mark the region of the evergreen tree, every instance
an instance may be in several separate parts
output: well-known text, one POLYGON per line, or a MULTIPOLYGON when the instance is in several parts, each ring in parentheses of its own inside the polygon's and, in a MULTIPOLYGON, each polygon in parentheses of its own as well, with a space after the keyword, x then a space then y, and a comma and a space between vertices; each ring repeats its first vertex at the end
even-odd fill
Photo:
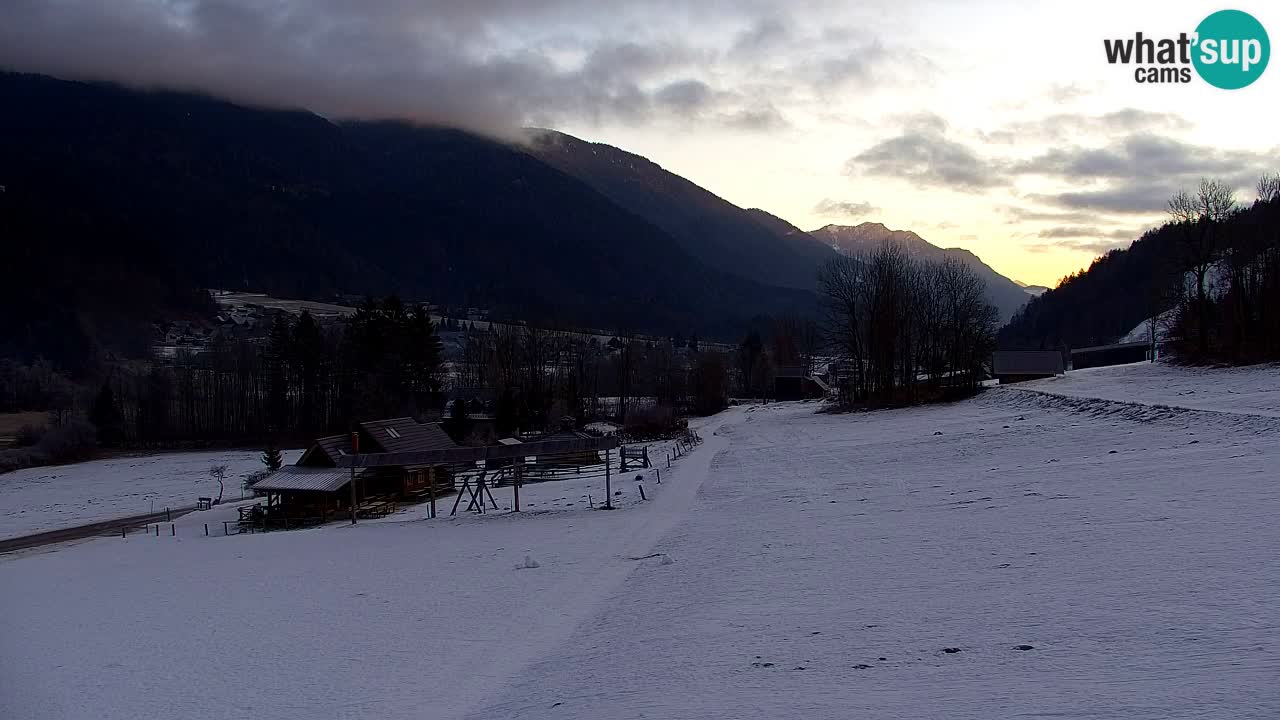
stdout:
POLYGON ((288 361, 292 344, 291 327, 287 314, 282 312, 277 314, 270 329, 263 355, 267 396, 267 421, 270 429, 278 431, 288 426, 288 404, 289 392, 288 361))
POLYGON ((330 365, 323 335, 310 313, 304 310, 294 326, 289 351, 289 369, 297 388, 299 421, 298 426, 309 435, 327 427, 329 423, 325 411, 325 391, 323 378, 328 377, 330 365))
POLYGON ((519 406, 514 392, 510 387, 506 387, 502 391, 497 400, 495 412, 495 423, 497 430, 501 433, 507 433, 515 431, 518 427, 519 421, 519 406))
POLYGON ((273 472, 279 470, 283 464, 283 459, 282 454, 273 439, 263 452, 262 461, 269 471, 273 472))
POLYGON ((97 430, 97 436, 102 445, 110 447, 120 442, 123 435, 124 424, 122 415, 113 391, 109 383, 104 383, 94 400, 89 416, 89 420, 97 430))

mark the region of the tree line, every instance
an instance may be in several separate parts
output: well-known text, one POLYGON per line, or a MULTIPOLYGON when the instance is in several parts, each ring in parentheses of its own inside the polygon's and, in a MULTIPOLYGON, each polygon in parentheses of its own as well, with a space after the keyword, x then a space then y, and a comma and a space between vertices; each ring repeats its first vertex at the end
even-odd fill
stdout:
POLYGON ((1270 174, 1258 181, 1255 201, 1241 204, 1229 182, 1205 178, 1195 189, 1176 193, 1167 204, 1168 222, 1148 231, 1126 248, 1112 250, 1093 261, 1087 270, 1065 277, 1057 287, 1032 300, 998 334, 1001 348, 1066 349, 1113 343, 1137 327, 1145 328, 1144 339, 1169 338, 1173 350, 1186 361, 1256 362, 1280 358, 1280 225, 1280 175, 1270 174))
POLYGON ((954 259, 935 261, 912 257, 900 244, 888 243, 871 252, 832 259, 820 270, 819 285, 826 309, 825 340, 838 365, 833 374, 841 406, 908 403, 974 391, 985 376, 985 366, 993 347, 999 311, 986 300, 985 284, 970 267, 954 259))
POLYGON ((441 343, 426 312, 390 297, 380 302, 365 301, 344 324, 324 326, 305 311, 295 318, 283 312, 276 315, 264 338, 216 338, 199 352, 180 354, 171 360, 125 361, 108 367, 97 385, 79 388, 42 361, 27 365, 11 362, 0 368, 0 410, 37 409, 50 410, 49 425, 56 429, 76 417, 87 417, 95 429, 98 442, 104 446, 142 448, 220 445, 261 445, 268 442, 299 444, 322 435, 348 431, 354 422, 380 417, 419 414, 438 404, 443 377, 441 343))
POLYGON ((1193 361, 1222 360, 1237 363, 1280 359, 1280 206, 1280 174, 1268 174, 1259 179, 1255 202, 1247 208, 1238 202, 1234 188, 1221 180, 1203 179, 1194 192, 1180 191, 1168 202, 1168 210, 1177 240, 1174 268, 1180 272, 1166 298, 1172 301, 1171 334, 1181 357, 1193 361))
POLYGON ((590 420, 607 419, 626 425, 651 424, 655 411, 665 419, 689 412, 709 414, 725 407, 728 399, 727 360, 722 353, 667 339, 640 338, 626 331, 610 338, 522 325, 493 325, 486 329, 467 331, 461 360, 452 376, 454 396, 493 411, 498 431, 554 429, 571 417, 579 427, 590 420))

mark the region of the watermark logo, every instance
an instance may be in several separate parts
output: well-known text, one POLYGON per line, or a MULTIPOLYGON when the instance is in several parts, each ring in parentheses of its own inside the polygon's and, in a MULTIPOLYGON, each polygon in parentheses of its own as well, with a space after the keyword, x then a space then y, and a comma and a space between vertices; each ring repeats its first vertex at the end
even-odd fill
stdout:
POLYGON ((1138 31, 1133 38, 1103 40, 1108 64, 1136 65, 1133 78, 1137 83, 1191 83, 1193 70, 1204 81, 1218 88, 1231 90, 1245 87, 1256 81, 1266 69, 1270 53, 1269 37, 1261 23, 1250 14, 1237 10, 1223 10, 1211 14, 1201 21, 1193 34, 1181 33, 1175 38, 1151 38, 1138 31))

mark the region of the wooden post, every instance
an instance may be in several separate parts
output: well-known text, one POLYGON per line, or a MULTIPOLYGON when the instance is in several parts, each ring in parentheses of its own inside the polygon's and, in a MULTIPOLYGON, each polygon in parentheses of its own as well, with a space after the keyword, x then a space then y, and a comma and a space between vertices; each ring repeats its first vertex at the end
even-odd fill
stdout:
MULTIPOLYGON (((350 478, 350 498, 351 502, 350 513, 350 521, 352 525, 357 524, 357 503, 355 482, 356 478, 356 465, 354 461, 352 464, 350 478)), ((353 456, 358 457, 358 432, 351 432, 352 452, 353 456)))
POLYGON ((660 469, 655 469, 656 474, 657 478, 657 484, 661 484, 661 478, 660 469))
POLYGON ((516 458, 515 473, 513 484, 513 488, 514 512, 520 512, 520 488, 522 480, 522 459, 516 458))
POLYGON ((127 536, 127 526, 122 526, 122 538, 126 538, 127 536))
POLYGON ((165 508, 166 522, 171 522, 171 514, 170 509, 171 508, 167 507, 165 508))
POLYGON ((645 495, 644 489, 642 484, 641 484, 639 485, 638 486, 639 492, 643 501, 647 501, 647 499, 645 495))
POLYGON ((208 524, 209 523, 205 523, 204 526, 204 533, 206 537, 209 535, 208 524))
POLYGON ((429 516, 432 520, 436 518, 436 501, 435 466, 430 466, 428 469, 429 495, 429 516))
POLYGON ((171 536, 176 536, 176 526, 172 523, 170 523, 171 529, 171 536))
POLYGON ((611 488, 611 450, 606 450, 605 464, 606 474, 605 472, 606 486, 606 496, 605 509, 613 509, 611 502, 612 495, 611 488))

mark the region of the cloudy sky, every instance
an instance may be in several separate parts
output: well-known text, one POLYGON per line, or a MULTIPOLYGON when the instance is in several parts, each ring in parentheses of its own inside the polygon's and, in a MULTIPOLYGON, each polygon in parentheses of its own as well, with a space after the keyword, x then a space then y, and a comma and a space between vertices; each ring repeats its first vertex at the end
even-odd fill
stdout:
MULTIPOLYGON (((637 152, 740 205, 764 208, 806 229, 871 220, 915 231, 938 245, 967 247, 1014 279, 1048 285, 1161 221, 1165 198, 1207 174, 1237 183, 1245 200, 1260 172, 1280 170, 1272 112, 1280 68, 1243 90, 1223 91, 1204 84, 1138 85, 1130 69, 1105 63, 1102 38, 1178 35, 1221 6, 1198 2, 986 2, 767 0, 168 0, 5 0, 0 5, 0 67, 67 77, 203 90, 243 102, 308 108, 331 117, 392 117, 456 125, 506 137, 522 126, 551 127, 637 152)), ((1280 9, 1257 1, 1239 6, 1270 28, 1280 28, 1280 9)))

